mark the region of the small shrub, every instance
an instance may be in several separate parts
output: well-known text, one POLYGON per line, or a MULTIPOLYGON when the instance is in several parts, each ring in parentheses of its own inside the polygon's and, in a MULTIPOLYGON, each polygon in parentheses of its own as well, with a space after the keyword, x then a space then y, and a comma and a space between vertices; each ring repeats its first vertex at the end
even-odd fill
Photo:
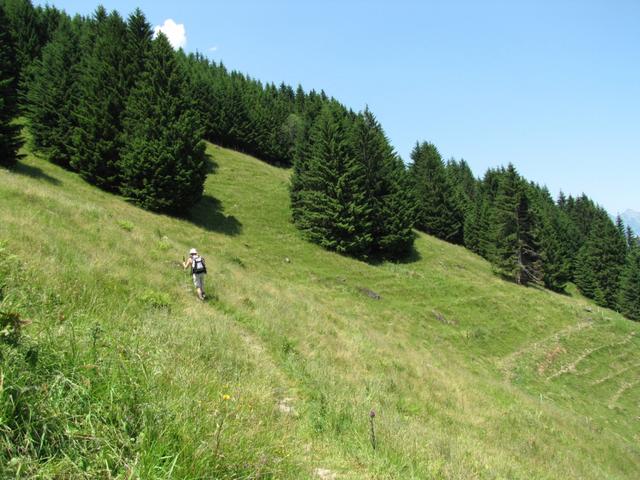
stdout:
POLYGON ((157 247, 159 251, 165 252, 171 249, 171 243, 168 237, 163 235, 157 243, 157 247))
POLYGON ((242 300, 242 305, 249 309, 253 309, 255 308, 255 304, 250 298, 246 297, 245 296, 242 300))
POLYGON ((145 304, 151 307, 159 309, 170 309, 171 305, 171 300, 169 295, 165 293, 151 290, 147 290, 141 297, 141 301, 145 304))
POLYGON ((484 327, 480 326, 475 328, 470 332, 470 334, 471 338, 482 341, 487 339, 489 336, 489 330, 484 327))
POLYGON ((282 353, 287 356, 289 355, 293 355, 297 353, 296 348, 295 342, 286 337, 285 337, 282 342, 282 353))
POLYGON ((128 232, 132 231, 134 227, 133 223, 127 220, 118 220, 117 223, 122 229, 128 232))
POLYGON ((246 266, 242 259, 236 256, 234 256, 230 258, 230 260, 231 262, 243 268, 246 266))

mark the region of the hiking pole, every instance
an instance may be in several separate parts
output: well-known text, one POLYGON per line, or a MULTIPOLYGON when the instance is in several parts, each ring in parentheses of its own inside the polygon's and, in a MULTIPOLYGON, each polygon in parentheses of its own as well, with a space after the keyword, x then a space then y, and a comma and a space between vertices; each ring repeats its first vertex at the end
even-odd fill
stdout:
MULTIPOLYGON (((190 291, 191 289, 190 283, 187 275, 186 279, 187 279, 186 291, 190 291)), ((183 274, 185 270, 184 267, 186 259, 185 258, 183 254, 182 258, 183 272, 183 274)))

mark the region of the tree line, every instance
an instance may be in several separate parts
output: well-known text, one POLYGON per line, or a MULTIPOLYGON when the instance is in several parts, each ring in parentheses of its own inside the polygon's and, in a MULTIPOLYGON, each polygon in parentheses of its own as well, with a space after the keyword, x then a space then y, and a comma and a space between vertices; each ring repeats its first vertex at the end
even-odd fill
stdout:
POLYGON ((16 78, 21 110, 27 121, 35 147, 46 154, 52 161, 77 172, 89 182, 107 190, 120 193, 137 204, 154 211, 180 212, 198 200, 202 194, 206 168, 199 116, 188 95, 189 78, 165 36, 159 35, 153 40, 151 27, 138 9, 125 20, 116 12, 107 13, 101 6, 90 19, 77 16, 73 18, 51 7, 35 8, 26 0, 8 0, 4 2, 16 48, 16 78))
POLYGON ((583 194, 577 197, 561 195, 555 201, 547 188, 524 179, 511 163, 505 168, 489 169, 481 179, 476 179, 465 160, 450 159, 445 163, 434 145, 426 142, 414 146, 408 171, 414 197, 416 228, 450 242, 462 245, 489 260, 500 275, 519 284, 537 284, 558 292, 563 292, 568 282, 574 282, 582 294, 596 301, 598 305, 618 310, 630 318, 640 320, 640 241, 630 228, 625 226, 620 217, 614 222, 604 209, 583 194))
POLYGON ((561 293, 568 282, 574 282, 582 293, 603 306, 619 310, 631 318, 640 319, 640 256, 638 240, 619 218, 616 223, 587 196, 552 198, 546 188, 525 180, 512 165, 489 170, 478 180, 464 160, 443 160, 435 145, 425 142, 416 144, 407 167, 394 151, 377 119, 368 109, 356 113, 324 93, 261 82, 194 53, 174 52, 164 34, 155 37, 143 13, 137 9, 126 19, 99 6, 91 17, 71 16, 52 7, 34 7, 29 0, 0 0, 0 37, 0 161, 8 166, 15 163, 20 142, 19 129, 13 120, 19 113, 27 119, 34 145, 52 161, 77 172, 90 183, 122 195, 146 209, 181 214, 201 198, 207 167, 202 138, 258 157, 273 164, 293 167, 290 194, 293 222, 308 239, 328 249, 363 259, 407 257, 412 251, 414 228, 467 248, 489 260, 500 275, 521 285, 537 284, 561 293))
POLYGON ((198 53, 174 52, 162 34, 154 39, 152 28, 139 8, 124 20, 117 11, 108 12, 101 6, 89 17, 71 16, 53 7, 34 7, 30 0, 0 0, 0 9, 7 25, 0 38, 2 70, 1 83, 3 98, 1 126, 13 135, 3 135, 3 139, 14 139, 4 148, 14 153, 3 156, 7 165, 15 163, 20 130, 11 121, 19 111, 27 120, 35 148, 44 153, 55 163, 76 171, 89 182, 109 191, 121 193, 143 207, 158 211, 181 212, 200 199, 206 171, 201 138, 251 154, 273 164, 291 166, 296 150, 324 105, 337 102, 322 92, 305 92, 300 85, 295 90, 287 85, 265 84, 210 60, 198 53))

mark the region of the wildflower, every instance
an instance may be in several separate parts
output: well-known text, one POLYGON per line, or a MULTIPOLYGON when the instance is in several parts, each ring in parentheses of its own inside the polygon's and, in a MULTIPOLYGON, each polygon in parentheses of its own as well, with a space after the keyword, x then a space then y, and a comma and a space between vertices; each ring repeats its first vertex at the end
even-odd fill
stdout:
POLYGON ((230 395, 226 394, 225 393, 222 397, 223 400, 226 401, 230 400, 231 396, 230 398, 230 395))

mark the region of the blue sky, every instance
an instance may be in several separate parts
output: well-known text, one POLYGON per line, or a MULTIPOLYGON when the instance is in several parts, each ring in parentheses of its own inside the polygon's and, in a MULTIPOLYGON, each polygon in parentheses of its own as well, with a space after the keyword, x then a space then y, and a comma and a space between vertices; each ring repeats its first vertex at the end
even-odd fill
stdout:
MULTIPOLYGON (((640 1, 439 1, 334 1, 310 2, 275 0, 268 1, 126 1, 104 0, 101 4, 126 16, 139 5, 152 25, 163 25, 168 18, 185 27, 186 51, 200 51, 212 59, 262 80, 320 89, 357 111, 368 105, 381 122, 394 147, 407 162, 414 142, 425 140, 435 143, 444 157, 464 158, 478 177, 488 168, 512 162, 524 177, 548 186, 554 196, 561 190, 576 195, 584 192, 613 213, 640 208, 640 17, 640 1)), ((97 4, 86 0, 49 0, 52 4, 71 13, 91 14, 97 4)))

